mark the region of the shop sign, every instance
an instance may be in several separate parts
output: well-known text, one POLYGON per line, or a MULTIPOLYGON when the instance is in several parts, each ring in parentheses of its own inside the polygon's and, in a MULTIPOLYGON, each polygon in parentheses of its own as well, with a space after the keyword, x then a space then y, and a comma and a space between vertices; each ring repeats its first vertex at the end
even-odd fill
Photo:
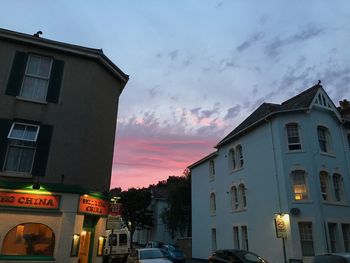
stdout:
POLYGON ((121 214, 122 204, 120 203, 114 203, 110 204, 109 214, 113 216, 120 216, 121 214))
POLYGON ((120 216, 118 216, 108 215, 106 224, 106 228, 107 230, 114 229, 121 229, 121 220, 120 216))
POLYGON ((45 195, 33 194, 14 192, 6 192, 0 191, 0 207, 16 207, 40 209, 58 209, 60 202, 60 196, 56 195, 45 195))
POLYGON ((86 214, 90 214, 99 215, 105 216, 108 215, 109 202, 104 200, 84 195, 85 196, 80 196, 78 211, 78 212, 86 214))

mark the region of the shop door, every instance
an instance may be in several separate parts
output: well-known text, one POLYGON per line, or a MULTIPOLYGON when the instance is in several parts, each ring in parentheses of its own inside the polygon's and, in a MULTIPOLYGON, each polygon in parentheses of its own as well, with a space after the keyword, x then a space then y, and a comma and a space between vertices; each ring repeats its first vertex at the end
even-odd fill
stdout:
POLYGON ((90 249, 91 237, 92 232, 87 230, 84 230, 81 236, 81 239, 79 253, 79 258, 78 262, 81 263, 89 263, 89 253, 90 249))

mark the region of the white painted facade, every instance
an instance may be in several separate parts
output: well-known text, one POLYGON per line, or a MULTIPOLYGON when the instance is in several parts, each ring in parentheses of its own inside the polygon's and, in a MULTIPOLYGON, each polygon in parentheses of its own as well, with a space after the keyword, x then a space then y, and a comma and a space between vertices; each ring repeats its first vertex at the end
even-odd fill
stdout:
POLYGON ((278 111, 265 115, 263 119, 259 119, 250 127, 218 144, 216 152, 190 166, 192 179, 192 258, 207 259, 214 249, 235 248, 247 249, 260 255, 272 263, 279 263, 291 259, 303 259, 303 262, 309 262, 313 257, 302 253, 302 242, 315 255, 334 251, 339 252, 349 251, 348 243, 350 223, 349 138, 350 128, 344 124, 338 111, 321 86, 315 87, 316 93, 307 108, 278 111), (283 238, 277 238, 274 219, 277 212, 289 215, 285 240, 285 258, 283 251, 283 238), (288 146, 288 138, 285 126, 290 123, 297 124, 300 149, 290 150, 288 146), (292 180, 293 172, 303 171, 307 190, 305 200, 294 200, 300 198, 298 187, 292 180), (317 129, 321 126, 328 129, 327 141, 329 149, 325 152, 321 151, 317 129), (328 174, 327 197, 330 200, 324 201, 321 190, 320 174, 328 174), (236 161, 236 168, 232 169, 230 149, 235 149, 236 161), (235 202, 230 201, 234 195, 233 186, 237 189, 239 207, 235 209, 235 202), (239 197, 239 185, 244 185, 245 191, 246 205, 244 205, 243 197, 239 197), (342 177, 340 188, 334 186, 334 175, 342 177), (237 156, 237 145, 242 145, 243 158, 237 156), (300 213, 293 216, 290 211, 296 207, 300 213), (308 227, 313 236, 305 234, 302 230, 308 227), (211 202, 214 195, 216 208, 211 202), (243 159, 243 165, 238 164, 243 159), (324 105, 322 95, 325 99, 324 105), (213 162, 215 168, 213 173, 213 162))

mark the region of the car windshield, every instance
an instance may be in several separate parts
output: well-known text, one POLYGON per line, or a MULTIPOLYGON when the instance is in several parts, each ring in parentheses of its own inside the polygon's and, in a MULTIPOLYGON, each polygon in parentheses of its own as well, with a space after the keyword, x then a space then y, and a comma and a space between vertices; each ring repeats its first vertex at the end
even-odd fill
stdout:
POLYGON ((164 257, 162 253, 159 249, 152 249, 150 250, 143 250, 139 251, 140 253, 140 260, 149 259, 159 258, 163 258, 164 257))
POLYGON ((246 262, 253 263, 267 263, 267 261, 266 261, 260 257, 255 254, 254 254, 250 252, 245 251, 242 251, 238 252, 239 256, 243 258, 246 262))

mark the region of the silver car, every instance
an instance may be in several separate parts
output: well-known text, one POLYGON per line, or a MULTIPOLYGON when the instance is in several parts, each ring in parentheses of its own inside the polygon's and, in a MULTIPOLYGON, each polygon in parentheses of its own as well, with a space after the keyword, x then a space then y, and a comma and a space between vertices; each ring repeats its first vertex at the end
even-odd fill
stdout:
POLYGON ((165 258, 165 257, 162 252, 159 248, 143 248, 141 249, 137 249, 129 254, 127 261, 129 263, 172 263, 169 259, 165 258))

